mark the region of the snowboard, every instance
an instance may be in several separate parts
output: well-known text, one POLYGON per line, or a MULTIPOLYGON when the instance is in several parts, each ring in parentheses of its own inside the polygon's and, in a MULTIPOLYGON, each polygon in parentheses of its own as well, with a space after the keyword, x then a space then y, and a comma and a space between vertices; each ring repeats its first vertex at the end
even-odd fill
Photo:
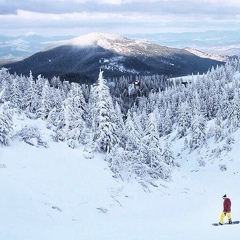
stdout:
POLYGON ((221 225, 218 223, 212 223, 213 226, 217 226, 230 225, 239 224, 240 222, 240 221, 233 221, 232 224, 226 223, 225 223, 222 225, 221 225))

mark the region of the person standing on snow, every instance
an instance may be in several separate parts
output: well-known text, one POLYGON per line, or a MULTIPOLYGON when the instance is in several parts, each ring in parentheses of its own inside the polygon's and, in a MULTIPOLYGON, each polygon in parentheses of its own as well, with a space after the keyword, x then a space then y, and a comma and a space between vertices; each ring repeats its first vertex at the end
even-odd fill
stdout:
POLYGON ((219 224, 222 225, 223 225, 224 221, 224 217, 227 216, 229 224, 232 224, 231 215, 231 200, 227 197, 226 193, 223 197, 223 211, 220 216, 220 219, 219 224))

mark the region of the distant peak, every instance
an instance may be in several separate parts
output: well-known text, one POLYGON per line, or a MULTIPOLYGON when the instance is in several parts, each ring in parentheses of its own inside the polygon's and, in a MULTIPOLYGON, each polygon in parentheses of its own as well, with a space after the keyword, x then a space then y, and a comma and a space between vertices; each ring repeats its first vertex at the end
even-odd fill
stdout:
POLYGON ((63 42, 64 45, 74 45, 81 46, 98 45, 102 45, 104 42, 109 41, 119 41, 126 39, 120 35, 115 34, 111 34, 94 32, 92 33, 91 33, 74 38, 67 41, 63 42))
POLYGON ((144 41, 127 38, 117 34, 111 34, 94 32, 84 35, 65 41, 54 47, 62 46, 66 46, 87 47, 100 47, 117 53, 127 55, 131 55, 142 54, 142 51, 145 51, 146 47, 149 43, 148 43, 144 41), (139 49, 140 46, 140 51, 139 49))
POLYGON ((84 38, 85 37, 95 39, 99 39, 103 38, 115 40, 116 39, 120 39, 124 38, 120 35, 116 34, 100 33, 98 32, 95 32, 87 34, 80 36, 84 38))

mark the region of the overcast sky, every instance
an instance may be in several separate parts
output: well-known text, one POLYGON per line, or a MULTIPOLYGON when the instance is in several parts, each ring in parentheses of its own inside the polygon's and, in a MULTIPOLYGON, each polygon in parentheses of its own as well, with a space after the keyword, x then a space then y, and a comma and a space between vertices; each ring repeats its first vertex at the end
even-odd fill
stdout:
POLYGON ((0 0, 0 34, 8 34, 12 35, 25 34, 29 32, 34 32, 47 35, 80 35, 91 32, 101 32, 122 34, 139 33, 185 32, 215 30, 240 30, 240 0, 149 0, 145 1, 139 0, 0 0))

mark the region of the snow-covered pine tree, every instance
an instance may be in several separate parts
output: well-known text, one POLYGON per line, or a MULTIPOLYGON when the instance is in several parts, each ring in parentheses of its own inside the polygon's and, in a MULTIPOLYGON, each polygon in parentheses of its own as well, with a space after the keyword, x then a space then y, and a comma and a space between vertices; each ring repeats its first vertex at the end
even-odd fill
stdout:
POLYGON ((69 144, 72 148, 75 148, 81 141, 83 144, 85 139, 86 125, 85 121, 86 117, 86 106, 87 106, 83 95, 82 92, 81 86, 78 84, 74 83, 73 82, 72 87, 67 96, 66 105, 67 103, 68 115, 67 113, 68 121, 67 139, 69 144))
POLYGON ((172 128, 173 124, 171 117, 171 111, 169 106, 166 110, 164 118, 164 123, 162 127, 163 127, 163 135, 165 136, 171 133, 172 132, 172 128))
POLYGON ((17 77, 19 84, 18 82, 19 88, 21 101, 20 102, 20 106, 19 106, 21 110, 25 110, 26 109, 26 105, 25 96, 28 91, 28 78, 24 76, 21 75, 20 77, 17 77))
POLYGON ((170 141, 168 136, 165 141, 165 144, 162 155, 163 159, 164 162, 170 167, 171 167, 175 166, 174 159, 174 154, 173 154, 171 142, 170 141))
POLYGON ((43 87, 41 97, 40 103, 40 107, 37 112, 39 117, 44 120, 48 117, 49 112, 51 111, 53 107, 52 104, 52 97, 51 92, 50 85, 48 80, 46 80, 43 87))
POLYGON ((20 79, 14 78, 12 82, 11 91, 10 101, 12 102, 13 106, 17 108, 18 109, 20 109, 21 108, 22 96, 20 91, 19 80, 20 79))
POLYGON ((29 77, 26 78, 26 82, 27 88, 24 94, 23 95, 22 100, 23 98, 23 104, 24 108, 26 108, 29 113, 35 113, 36 108, 34 107, 38 104, 35 103, 37 96, 36 98, 35 91, 35 82, 32 75, 32 72, 30 71, 29 77))
POLYGON ((116 112, 113 103, 109 88, 106 83, 106 81, 103 77, 103 72, 104 71, 100 70, 98 81, 96 85, 93 88, 91 92, 92 96, 91 97, 91 105, 90 105, 94 135, 94 140, 96 144, 96 148, 103 151, 107 152, 111 151, 112 147, 119 142, 119 137, 117 134, 117 125, 116 112))
POLYGON ((165 114, 167 107, 167 103, 165 97, 159 93, 159 97, 158 101, 154 110, 157 122, 158 130, 160 138, 161 137, 164 135, 165 116, 165 114))
POLYGON ((139 130, 139 125, 135 123, 138 121, 136 121, 134 122, 132 118, 130 110, 129 110, 127 114, 127 118, 125 122, 124 129, 125 143, 125 150, 128 151, 134 152, 139 149, 140 144, 141 140, 142 134, 139 130))
POLYGON ((54 120, 52 122, 56 127, 55 133, 53 136, 53 138, 57 141, 65 141, 67 137, 68 125, 68 119, 67 114, 66 101, 63 101, 63 103, 60 111, 55 113, 57 114, 55 115, 52 111, 49 117, 49 121, 51 121, 50 119, 54 120), (52 119, 52 115, 53 113, 55 117, 56 115, 56 119, 52 119))
POLYGON ((38 75, 36 80, 35 81, 35 85, 34 92, 35 90, 34 97, 35 97, 34 102, 34 107, 36 114, 38 111, 38 110, 41 106, 42 102, 42 98, 43 88, 45 84, 45 81, 49 81, 46 79, 42 78, 42 76, 40 75, 38 75))
POLYGON ((180 106, 178 112, 177 132, 178 139, 179 138, 185 137, 190 126, 191 117, 190 115, 190 111, 187 105, 187 102, 182 102, 180 106))
POLYGON ((71 88, 67 95, 67 97, 65 101, 66 105, 66 107, 68 110, 68 124, 69 129, 70 129, 74 128, 75 122, 80 119, 80 120, 84 121, 86 118, 86 103, 84 97, 82 93, 81 87, 79 84, 73 83, 71 84, 71 88))
POLYGON ((240 102, 239 89, 235 89, 234 93, 234 97, 229 107, 228 125, 230 128, 230 130, 231 132, 235 132, 240 126, 240 102))
POLYGON ((155 114, 150 112, 149 117, 149 118, 145 132, 145 135, 142 139, 139 158, 140 158, 143 165, 142 168, 144 168, 144 165, 147 165, 147 173, 152 177, 158 179, 156 178, 161 178, 163 179, 168 178, 169 174, 169 169, 167 165, 164 161, 162 155, 162 149, 161 147, 159 134, 157 129, 156 118, 155 114))
POLYGON ((210 120, 214 118, 215 118, 216 115, 219 108, 219 102, 217 90, 217 86, 216 85, 212 83, 210 87, 206 90, 205 89, 206 94, 203 101, 204 102, 201 104, 206 106, 206 111, 207 119, 210 120))
MULTIPOLYGON (((56 131, 57 128, 60 132, 61 130, 65 124, 64 121, 65 121, 64 114, 64 102, 63 104, 64 99, 64 95, 62 90, 58 88, 51 87, 52 105, 53 108, 50 111, 48 115, 46 120, 47 122, 47 126, 48 128, 52 128, 56 131)), ((57 139, 57 133, 56 135, 56 140, 63 140, 62 136, 58 135, 61 138, 57 139)), ((65 137, 64 138, 65 140, 65 137)))
POLYGON ((224 127, 222 115, 220 110, 219 110, 214 121, 213 132, 213 134, 215 142, 219 142, 223 140, 225 136, 224 133, 224 127))
POLYGON ((2 68, 0 71, 0 79, 1 95, 1 101, 4 102, 10 101, 11 93, 12 80, 13 76, 8 72, 6 68, 2 68))
POLYGON ((54 125, 56 128, 57 124, 57 120, 56 122, 58 115, 56 108, 53 108, 49 113, 47 118, 46 120, 47 124, 47 128, 51 129, 54 125))
POLYGON ((1 107, 0 112, 0 144, 3 145, 9 145, 11 137, 12 137, 13 129, 13 122, 11 116, 11 114, 7 111, 9 111, 6 105, 7 103, 6 103, 1 107))
POLYGON ((206 121, 200 112, 195 112, 195 113, 192 118, 191 129, 191 138, 189 142, 190 148, 192 150, 193 150, 199 147, 203 146, 203 145, 206 141, 206 121))
POLYGON ((223 120, 226 120, 228 118, 229 114, 229 106, 230 102, 229 101, 229 97, 227 93, 226 88, 222 87, 221 91, 218 95, 218 100, 220 104, 219 109, 220 112, 219 113, 222 117, 223 120))
POLYGON ((53 88, 60 89, 62 88, 62 83, 59 77, 54 76, 50 81, 50 83, 53 88))
MULTIPOLYGON (((139 154, 142 134, 139 129, 140 129, 140 122, 135 119, 135 122, 133 120, 131 115, 132 115, 131 111, 129 110, 127 114, 127 117, 124 125, 123 136, 124 136, 123 140, 124 141, 120 144, 124 146, 124 151, 122 151, 122 159, 121 163, 124 163, 126 169, 128 169, 130 173, 132 171, 136 173, 140 168, 141 170, 141 159, 139 158, 139 154)), ((135 114, 135 118, 138 117, 135 114)))
POLYGON ((65 94, 64 94, 63 90, 54 88, 51 88, 52 92, 52 101, 53 101, 52 105, 56 108, 57 112, 60 112, 61 108, 62 105, 65 98, 65 94))

